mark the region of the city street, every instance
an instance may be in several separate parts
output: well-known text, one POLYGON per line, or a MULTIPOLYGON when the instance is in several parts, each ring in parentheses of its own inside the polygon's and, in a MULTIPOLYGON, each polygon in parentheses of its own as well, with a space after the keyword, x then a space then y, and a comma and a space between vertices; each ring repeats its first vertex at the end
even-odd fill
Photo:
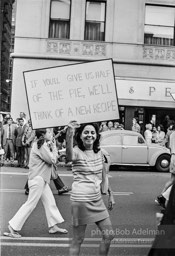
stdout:
MULTIPOLYGON (((113 210, 110 214, 115 234, 115 238, 112 243, 109 255, 128 256, 138 256, 147 255, 156 231, 156 221, 155 216, 156 212, 160 211, 160 207, 154 203, 155 197, 160 193, 163 186, 169 177, 169 173, 159 173, 148 170, 139 170, 135 171, 133 168, 129 170, 112 170, 110 173, 110 180, 115 197, 116 204, 113 210)), ((13 216, 27 197, 24 193, 24 186, 27 179, 27 170, 13 167, 1 167, 1 222, 2 230, 1 237, 1 255, 4 256, 32 256, 49 256, 60 255, 58 256, 68 255, 69 245, 71 238, 71 218, 69 194, 58 196, 52 181, 51 186, 59 209, 65 221, 61 226, 68 229, 69 233, 65 235, 59 234, 49 235, 44 211, 41 201, 25 224, 21 232, 22 238, 18 239, 10 238, 3 236, 3 232, 7 231, 8 220, 13 216)), ((95 225, 87 227, 86 237, 81 250, 81 256, 93 256, 98 255, 98 246, 100 242, 100 235, 95 225)), ((63 167, 60 167, 60 175, 66 185, 71 186, 72 180, 72 173, 63 167)), ((106 203, 106 195, 104 199, 106 203)))
MULTIPOLYGON (((135 1, 86 0, 82 1, 76 0, 1 0, 0 5, 0 49, 1 53, 0 64, 0 166, 0 188, 0 256, 68 256, 72 238, 76 238, 74 246, 82 235, 80 224, 94 220, 103 231, 104 222, 97 222, 108 216, 99 196, 99 188, 102 162, 111 165, 109 179, 115 201, 114 209, 109 212, 114 232, 114 238, 111 243, 109 256, 147 256, 156 235, 162 235, 160 244, 164 246, 165 235, 169 235, 169 227, 175 225, 173 198, 174 186, 170 197, 166 197, 169 203, 160 226, 167 225, 167 233, 158 232, 158 225, 163 214, 158 214, 162 209, 155 201, 162 191, 167 181, 173 182, 175 166, 175 58, 175 0, 135 1), (59 195, 53 180, 49 183, 55 199, 44 182, 49 182, 51 171, 53 176, 53 164, 57 158, 56 149, 59 154, 60 166, 57 171, 66 186, 71 188, 73 180, 71 167, 65 167, 65 159, 70 163, 75 160, 74 176, 76 177, 72 197, 75 202, 71 212, 70 189, 60 186, 70 192, 59 195), (30 208, 25 207, 26 215, 38 204, 20 230, 22 225, 18 221, 18 216, 8 229, 9 222, 27 199, 24 188, 28 178, 29 164, 31 169, 30 179, 34 179, 30 185, 30 208), (62 219, 55 205, 55 202, 64 220, 58 227, 68 230, 68 233, 50 234, 60 229, 53 224, 62 219), (77 236, 72 228, 72 215, 78 227, 77 236), (45 200, 46 216, 42 202, 36 200, 41 194, 45 200), (123 167, 113 167, 117 164, 123 167), (78 145, 74 151, 74 145, 78 145)), ((102 236, 95 223, 88 226, 79 256, 97 256, 102 236)), ((111 206, 111 196, 109 204, 107 195, 102 195, 106 207, 111 206)), ((105 254, 106 247, 104 243, 101 254, 105 254)), ((105 172, 102 181, 107 181, 105 172)), ((106 244, 109 237, 104 236, 106 244)), ((104 186, 110 191, 110 187, 104 186)), ((21 212, 25 212, 23 207, 21 212)))

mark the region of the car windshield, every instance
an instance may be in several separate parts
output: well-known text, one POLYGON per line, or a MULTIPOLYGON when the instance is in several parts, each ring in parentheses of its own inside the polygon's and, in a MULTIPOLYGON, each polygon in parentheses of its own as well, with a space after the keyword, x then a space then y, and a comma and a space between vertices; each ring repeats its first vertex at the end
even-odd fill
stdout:
POLYGON ((120 135, 112 134, 111 135, 103 137, 101 141, 101 145, 121 145, 121 136, 120 135))
POLYGON ((134 145, 143 144, 144 142, 143 138, 139 136, 135 135, 125 135, 123 138, 123 145, 134 145))

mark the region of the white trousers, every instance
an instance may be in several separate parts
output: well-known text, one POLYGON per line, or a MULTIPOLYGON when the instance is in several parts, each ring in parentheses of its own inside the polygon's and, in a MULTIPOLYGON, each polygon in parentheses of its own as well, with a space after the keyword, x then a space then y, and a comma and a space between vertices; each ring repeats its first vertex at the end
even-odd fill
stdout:
POLYGON ((40 198, 41 198, 45 210, 48 226, 49 227, 51 227, 58 223, 62 223, 64 220, 61 215, 56 205, 56 203, 53 194, 49 185, 45 182, 41 176, 37 176, 31 180, 28 180, 29 188, 29 195, 27 200, 20 208, 14 216, 9 222, 10 225, 14 230, 19 231, 21 230, 25 222, 35 208, 38 203, 40 198))

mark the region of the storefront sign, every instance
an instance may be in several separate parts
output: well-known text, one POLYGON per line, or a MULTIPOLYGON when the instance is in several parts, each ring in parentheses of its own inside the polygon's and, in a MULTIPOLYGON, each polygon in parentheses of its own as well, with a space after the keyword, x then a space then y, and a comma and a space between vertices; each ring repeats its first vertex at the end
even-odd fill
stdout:
POLYGON ((116 79, 116 84, 119 97, 119 99, 135 100, 152 101, 172 102, 173 100, 171 96, 171 93, 175 93, 175 83, 171 82, 155 81, 132 80, 124 80, 116 79))
POLYGON ((94 122, 106 120, 113 120, 119 118, 118 103, 116 88, 113 70, 112 61, 111 59, 98 61, 57 67, 24 72, 24 77, 28 102, 29 110, 33 128, 35 129, 43 127, 51 127, 67 125, 70 120, 77 120, 81 123, 94 122))
POLYGON ((175 101, 175 93, 171 93, 171 95, 174 101, 175 101))

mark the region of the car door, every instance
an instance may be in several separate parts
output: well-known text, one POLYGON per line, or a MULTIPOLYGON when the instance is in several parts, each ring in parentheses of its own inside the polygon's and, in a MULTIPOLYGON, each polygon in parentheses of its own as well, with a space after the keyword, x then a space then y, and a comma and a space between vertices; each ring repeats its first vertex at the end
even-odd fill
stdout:
POLYGON ((108 134, 108 136, 103 137, 100 144, 101 144, 101 147, 105 149, 110 155, 111 160, 111 164, 117 163, 121 163, 122 159, 121 160, 122 152, 122 140, 121 135, 110 133, 112 134, 108 134))
POLYGON ((148 152, 147 145, 144 140, 142 136, 138 134, 134 135, 128 135, 124 134, 123 136, 122 155, 122 163, 125 164, 147 164, 148 159, 147 152, 148 152))

